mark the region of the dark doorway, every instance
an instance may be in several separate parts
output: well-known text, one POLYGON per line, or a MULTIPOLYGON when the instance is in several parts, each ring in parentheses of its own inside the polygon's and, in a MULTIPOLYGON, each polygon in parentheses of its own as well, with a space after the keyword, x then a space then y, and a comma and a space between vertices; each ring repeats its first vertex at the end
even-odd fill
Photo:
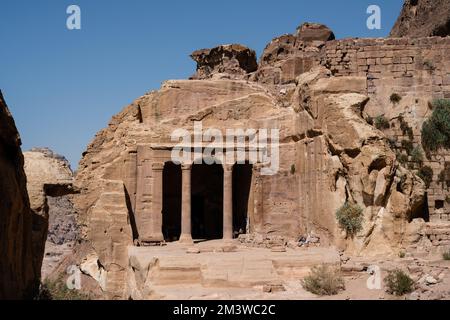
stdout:
POLYGON ((425 198, 424 203, 420 206, 415 209, 411 214, 409 221, 410 222, 415 219, 419 218, 423 218, 425 222, 429 222, 430 220, 429 208, 428 197, 428 193, 425 193, 425 198))
POLYGON ((179 239, 181 232, 181 193, 182 181, 181 166, 168 161, 165 165, 163 173, 163 233, 164 237, 167 242, 177 241, 179 239))
POLYGON ((191 184, 192 235, 193 239, 200 240, 206 240, 221 239, 223 234, 223 170, 222 165, 213 164, 213 165, 202 164, 200 165, 193 165, 192 169, 191 184))
POLYGON ((250 192, 252 177, 252 164, 235 164, 233 171, 233 225, 234 235, 245 234, 247 227, 248 207, 250 192))

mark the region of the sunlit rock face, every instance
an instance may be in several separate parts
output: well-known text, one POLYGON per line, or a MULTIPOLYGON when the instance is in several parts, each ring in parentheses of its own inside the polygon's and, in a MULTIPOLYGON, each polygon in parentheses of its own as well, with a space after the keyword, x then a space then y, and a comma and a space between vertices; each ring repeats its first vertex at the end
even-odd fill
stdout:
POLYGON ((31 209, 39 219, 40 223, 34 226, 33 233, 35 252, 39 252, 39 256, 44 256, 41 275, 44 279, 53 270, 66 255, 71 253, 71 249, 78 237, 78 225, 72 199, 76 191, 73 187, 74 177, 68 161, 62 156, 55 153, 47 148, 34 148, 24 153, 25 164, 24 167, 27 178, 27 188, 30 200, 31 209))
POLYGON ((432 36, 436 36, 445 37, 450 35, 450 2, 446 0, 405 0, 402 11, 390 34, 391 37, 405 37, 416 38, 432 36))
MULTIPOLYGON (((274 248, 303 240, 322 246, 333 246, 350 255, 366 257, 395 255, 405 248, 427 252, 443 247, 441 242, 430 243, 427 233, 437 232, 429 222, 446 223, 450 217, 448 209, 435 206, 445 200, 446 194, 438 192, 439 184, 435 176, 427 191, 413 164, 401 160, 402 140, 410 140, 414 147, 420 145, 420 128, 428 113, 429 102, 436 98, 449 98, 450 86, 447 74, 449 59, 441 49, 450 49, 450 38, 431 37, 412 39, 354 39, 334 40, 334 33, 324 25, 308 23, 300 26, 295 33, 277 37, 268 44, 256 66, 253 51, 242 45, 226 45, 194 52, 192 56, 197 63, 197 73, 189 80, 171 80, 164 82, 161 88, 139 97, 111 120, 108 126, 98 133, 83 155, 76 179, 80 194, 75 197, 75 205, 82 227, 82 235, 92 249, 86 261, 99 267, 90 271, 108 297, 127 298, 130 292, 119 285, 124 281, 134 288, 137 280, 129 280, 144 271, 130 268, 129 247, 158 244, 162 241, 184 243, 192 238, 208 240, 238 238, 243 245, 274 248), (201 153, 209 141, 200 139, 209 128, 227 138, 227 130, 254 130, 254 136, 266 130, 277 130, 278 153, 267 152, 266 156, 279 155, 276 170, 270 174, 264 171, 271 164, 259 159, 231 167, 221 162, 210 168, 195 163, 173 164, 172 153, 180 142, 180 136, 172 138, 179 129, 191 138, 182 142, 201 151, 190 160, 206 160, 217 155, 201 153), (337 222, 336 213, 346 202, 358 205, 363 213, 362 229, 350 237, 337 222), (390 126, 379 130, 373 120, 383 115, 390 126), (391 102, 393 92, 401 96, 400 102, 391 102), (200 135, 195 129, 200 123, 200 135), (431 88, 423 83, 434 83, 431 88)), ((422 160, 437 172, 444 169, 439 157, 449 155, 444 151, 437 156, 422 160)), ((230 155, 236 146, 226 146, 222 153, 230 155)), ((256 151, 266 150, 257 146, 256 151)))
POLYGON ((41 257, 33 251, 32 238, 32 228, 38 217, 34 215, 30 207, 26 186, 26 178, 23 167, 24 161, 20 146, 21 141, 13 119, 0 91, 0 200, 0 299, 17 299, 32 298, 38 289, 39 283, 41 257))

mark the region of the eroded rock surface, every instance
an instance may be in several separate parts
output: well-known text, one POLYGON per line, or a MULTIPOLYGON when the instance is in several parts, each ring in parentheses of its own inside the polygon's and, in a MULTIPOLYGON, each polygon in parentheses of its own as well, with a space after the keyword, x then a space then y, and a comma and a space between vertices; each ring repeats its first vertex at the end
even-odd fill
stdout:
POLYGON ((231 45, 224 45, 209 49, 197 50, 191 54, 192 59, 197 62, 197 73, 192 78, 197 80, 210 78, 214 76, 216 78, 230 78, 235 79, 244 78, 249 73, 256 71, 257 67, 256 52, 244 46, 237 44, 233 44, 231 45))
POLYGON ((399 17, 391 32, 391 37, 406 37, 415 38, 431 36, 439 36, 444 37, 450 35, 450 2, 447 0, 405 0, 405 4, 399 17))
POLYGON ((0 299, 15 299, 32 298, 39 286, 40 268, 40 260, 43 256, 34 255, 32 243, 32 232, 33 224, 36 220, 31 210, 26 187, 26 178, 23 167, 24 160, 21 150, 21 140, 13 119, 0 91, 0 258, 0 299))
POLYGON ((46 148, 36 148, 24 153, 25 163, 25 170, 27 177, 27 187, 30 199, 31 208, 39 218, 40 223, 34 226, 33 235, 35 251, 45 256, 42 268, 42 275, 45 278, 65 255, 70 253, 70 248, 74 243, 78 236, 78 227, 74 208, 72 202, 72 196, 76 191, 73 187, 74 177, 68 161, 63 157, 46 148))
MULTIPOLYGON (((138 295, 133 286, 144 279, 130 279, 130 264, 134 273, 140 269, 124 256, 127 244, 147 244, 145 233, 149 230, 156 234, 155 239, 177 240, 178 236, 167 236, 177 225, 168 227, 162 216, 168 214, 164 196, 176 201, 175 189, 181 188, 179 180, 171 180, 171 190, 162 188, 174 143, 170 135, 178 128, 192 134, 194 123, 201 121, 204 128, 213 128, 223 132, 230 128, 279 129, 280 152, 279 169, 274 175, 261 175, 261 162, 251 167, 245 226, 236 224, 234 232, 244 246, 269 249, 274 253, 283 253, 299 247, 335 246, 344 254, 368 258, 397 256, 401 250, 421 250, 427 255, 434 246, 443 251, 447 241, 432 239, 437 229, 429 230, 424 182, 415 174, 417 170, 407 163, 400 163, 397 147, 391 142, 393 130, 378 130, 369 119, 385 114, 391 122, 412 106, 411 115, 436 94, 445 96, 449 84, 444 75, 447 57, 435 58, 442 48, 450 46, 445 38, 403 39, 358 39, 334 40, 333 32, 323 25, 307 23, 299 27, 296 33, 278 37, 268 44, 257 66, 253 65, 252 51, 242 46, 224 46, 194 52, 193 57, 197 64, 197 74, 190 80, 167 80, 159 90, 150 92, 139 98, 112 119, 108 127, 99 132, 85 152, 79 168, 76 183, 82 192, 74 199, 83 224, 83 237, 92 249, 85 261, 85 269, 98 283, 108 297, 129 298, 130 291, 138 295), (337 224, 336 211, 346 202, 356 204, 363 209, 363 229, 355 235, 349 235, 337 224), (418 84, 429 80, 435 75, 439 76, 432 93, 418 84), (393 109, 390 98, 393 88, 405 96, 393 109), (436 59, 437 64, 432 71, 426 61, 436 59), (119 284, 126 280, 129 291, 123 291, 119 284), (110 199, 114 205, 108 206, 105 199, 110 199)), ((193 259, 203 252, 198 247, 181 249, 193 259)), ((415 141, 420 123, 425 115, 410 130, 415 141)), ((433 212, 432 218, 440 221, 444 219, 433 212)), ((243 192, 236 192, 233 196, 241 196, 243 192)), ((153 257, 142 257, 146 261, 153 257)), ((147 289, 151 293, 151 282, 147 289)))

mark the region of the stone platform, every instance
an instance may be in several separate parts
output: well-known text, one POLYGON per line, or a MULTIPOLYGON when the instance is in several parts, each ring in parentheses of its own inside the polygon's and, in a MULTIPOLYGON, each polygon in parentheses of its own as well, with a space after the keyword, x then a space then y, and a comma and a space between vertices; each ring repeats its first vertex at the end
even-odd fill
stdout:
POLYGON ((216 241, 208 241, 189 246, 176 243, 161 247, 128 247, 130 269, 128 273, 129 292, 131 297, 135 299, 226 299, 233 297, 260 299, 280 298, 284 295, 296 293, 295 298, 306 298, 310 295, 301 288, 300 280, 307 275, 313 266, 325 263, 338 266, 340 261, 339 255, 336 250, 329 248, 286 249, 286 252, 274 252, 279 250, 260 248, 248 248, 235 243, 216 241))

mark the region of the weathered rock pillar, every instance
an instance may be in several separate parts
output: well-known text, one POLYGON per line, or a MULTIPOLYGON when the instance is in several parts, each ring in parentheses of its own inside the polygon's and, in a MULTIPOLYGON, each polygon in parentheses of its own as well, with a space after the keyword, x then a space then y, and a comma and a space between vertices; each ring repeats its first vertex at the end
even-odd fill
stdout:
POLYGON ((164 163, 152 163, 152 183, 151 188, 152 192, 151 201, 151 210, 145 212, 148 216, 142 218, 146 222, 144 225, 143 233, 140 237, 141 243, 146 244, 144 243, 160 242, 164 241, 164 237, 162 233, 162 221, 163 187, 163 175, 164 163))
POLYGON ((233 180, 233 165, 223 165, 224 173, 224 178, 223 201, 223 240, 233 240, 233 199, 232 195, 233 189, 232 190, 233 180))
POLYGON ((182 167, 182 222, 181 231, 180 242, 185 243, 193 243, 191 232, 191 174, 192 164, 183 164, 182 167))
POLYGON ((163 218, 162 214, 163 208, 163 177, 164 163, 152 163, 153 177, 153 184, 152 219, 152 231, 153 237, 155 241, 164 241, 164 237, 162 233, 163 218))

